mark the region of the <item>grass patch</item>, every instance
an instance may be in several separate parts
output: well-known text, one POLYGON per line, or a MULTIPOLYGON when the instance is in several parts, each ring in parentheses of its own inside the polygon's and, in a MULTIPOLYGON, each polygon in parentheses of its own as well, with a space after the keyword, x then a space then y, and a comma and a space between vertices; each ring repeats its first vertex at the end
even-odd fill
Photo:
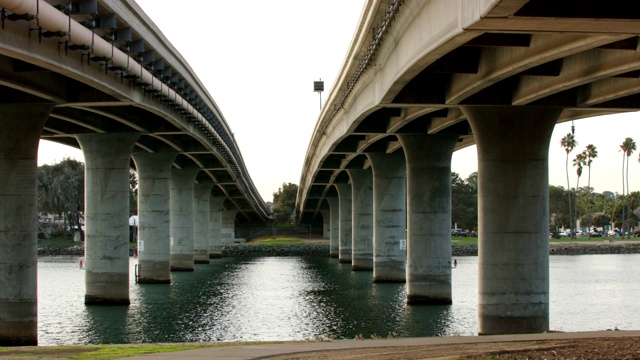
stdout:
POLYGON ((73 239, 66 238, 60 237, 45 239, 38 239, 38 248, 45 248, 53 250, 65 249, 76 245, 80 246, 84 246, 84 242, 74 242, 73 239))
POLYGON ((247 342, 245 343, 227 343, 195 344, 168 344, 156 345, 152 344, 130 345, 64 346, 40 346, 5 348, 0 347, 0 353, 3 356, 17 356, 27 358, 49 358, 83 360, 108 360, 154 353, 160 353, 199 349, 202 348, 265 344, 274 343, 276 342, 247 342))
POLYGON ((255 242, 256 244, 267 245, 296 245, 303 244, 303 243, 302 239, 298 238, 270 238, 272 239, 267 239, 259 240, 255 242))

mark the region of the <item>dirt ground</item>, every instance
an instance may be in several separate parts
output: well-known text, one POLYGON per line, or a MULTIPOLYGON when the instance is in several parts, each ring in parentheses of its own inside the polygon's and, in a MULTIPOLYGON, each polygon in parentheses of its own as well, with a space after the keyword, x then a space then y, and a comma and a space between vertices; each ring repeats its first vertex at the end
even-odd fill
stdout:
POLYGON ((467 344, 456 344, 371 348, 325 351, 271 357, 267 359, 289 360, 364 359, 392 360, 463 359, 485 360, 492 359, 583 359, 606 360, 640 359, 640 337, 622 337, 616 338, 567 339, 513 342, 502 342, 467 344))

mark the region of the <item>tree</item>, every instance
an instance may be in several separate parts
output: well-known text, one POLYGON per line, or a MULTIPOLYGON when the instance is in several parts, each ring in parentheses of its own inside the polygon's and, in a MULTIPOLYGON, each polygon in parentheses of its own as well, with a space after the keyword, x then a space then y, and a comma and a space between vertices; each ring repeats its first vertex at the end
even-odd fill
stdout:
POLYGON ((549 206, 550 222, 549 220, 550 231, 555 233, 559 232, 559 228, 564 226, 568 221, 568 217, 566 211, 566 206, 563 204, 566 197, 566 190, 561 186, 557 186, 549 185, 549 206))
MULTIPOLYGON (((577 199, 579 190, 579 181, 583 171, 583 167, 586 163, 586 156, 585 152, 580 152, 582 153, 577 154, 573 161, 573 166, 577 167, 577 172, 576 170, 577 176, 576 190, 575 201, 575 219, 579 218, 578 211, 578 203, 577 199)), ((577 220, 573 222, 575 223, 577 228, 577 220)))
POLYGON ((133 170, 130 169, 129 174, 129 208, 130 216, 138 214, 137 208, 138 188, 138 184, 137 173, 133 170))
POLYGON ((587 212, 588 216, 587 219, 589 230, 589 237, 591 236, 591 232, 592 224, 591 220, 592 218, 591 198, 590 193, 591 193, 590 180, 591 170, 591 166, 593 159, 597 158, 598 154, 596 146, 592 144, 589 144, 584 151, 586 158, 586 163, 588 167, 588 183, 587 204, 588 204, 587 208, 587 212))
POLYGON ((291 183, 283 183, 282 187, 278 189, 278 191, 273 193, 274 213, 274 222, 277 224, 290 223, 290 219, 294 212, 298 188, 298 185, 291 183))
POLYGON ((38 168, 37 176, 38 202, 39 211, 56 214, 63 217, 63 225, 66 230, 68 222, 70 228, 79 230, 82 236, 81 224, 80 220, 84 204, 84 163, 66 157, 62 162, 52 165, 43 165, 38 168))
POLYGON ((465 181, 457 173, 453 172, 451 174, 451 197, 451 213, 452 227, 456 225, 461 229, 477 230, 477 216, 478 212, 477 191, 477 172, 471 173, 465 181))
MULTIPOLYGON (((570 191, 569 172, 568 164, 569 162, 569 154, 577 145, 577 141, 572 133, 568 133, 560 140, 561 147, 565 148, 566 156, 566 163, 565 168, 566 166, 567 182, 567 187, 570 191)), ((571 193, 572 192, 568 191, 567 196, 568 196, 569 214, 569 226, 573 233, 572 219, 571 208, 571 193)))
MULTIPOLYGON (((627 137, 620 146, 620 149, 623 153, 623 164, 622 168, 623 184, 623 196, 629 193, 628 168, 628 161, 630 156, 636 149, 636 145, 635 141, 631 138, 627 137), (626 177, 625 174, 625 159, 626 161, 626 177), (625 177, 626 178, 626 188, 625 186, 625 177), (627 192, 625 194, 625 187, 627 192)), ((622 207, 622 222, 621 220, 622 228, 622 234, 624 237, 625 227, 625 205, 623 202, 622 207)), ((630 230, 629 232, 629 238, 630 236, 630 230)))

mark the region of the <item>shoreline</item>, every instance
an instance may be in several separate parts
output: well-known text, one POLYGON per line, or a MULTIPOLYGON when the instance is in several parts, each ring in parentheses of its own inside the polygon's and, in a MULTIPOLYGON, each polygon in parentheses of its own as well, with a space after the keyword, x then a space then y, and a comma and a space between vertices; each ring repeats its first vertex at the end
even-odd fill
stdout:
MULTIPOLYGON (((328 240, 311 240, 303 244, 289 245, 265 245, 249 243, 223 245, 222 257, 248 257, 271 256, 329 256, 329 247, 328 240)), ((590 255, 613 254, 640 254, 640 241, 618 241, 616 242, 561 242, 549 244, 549 255, 590 255)), ((38 249, 38 256, 84 256, 84 248, 73 247, 64 249, 38 249)), ((478 246, 474 244, 470 245, 462 245, 452 244, 452 256, 478 256, 478 246)))

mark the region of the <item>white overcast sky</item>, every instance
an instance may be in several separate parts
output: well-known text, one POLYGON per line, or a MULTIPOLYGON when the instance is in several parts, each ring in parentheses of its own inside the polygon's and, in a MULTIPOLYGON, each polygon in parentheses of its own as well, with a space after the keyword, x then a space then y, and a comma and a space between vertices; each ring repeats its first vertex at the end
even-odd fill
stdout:
MULTIPOLYGON (((319 94, 313 92, 313 81, 322 79, 325 83, 324 101, 334 83, 352 38, 364 4, 364 0, 242 0, 136 0, 188 62, 216 102, 234 134, 250 174, 264 201, 272 201, 272 195, 284 182, 299 183, 304 158, 319 112, 319 94)), ((595 144, 600 155, 592 164, 591 184, 599 193, 606 190, 622 193, 622 153, 618 150, 625 137, 633 137, 640 147, 640 114, 632 113, 580 120, 575 122, 578 147, 570 156, 570 160, 588 144, 595 144)), ((565 152, 560 146, 560 138, 570 130, 570 123, 556 125, 550 147, 550 184, 566 187, 565 152)), ((41 141, 38 164, 52 164, 67 156, 82 160, 82 153, 78 150, 41 141)), ((465 177, 478 168, 474 145, 453 154, 452 170, 465 177)), ((640 165, 637 151, 630 160, 630 191, 640 191, 640 165)), ((575 187, 576 176, 573 167, 570 174, 571 187, 575 187)), ((580 186, 586 185, 587 181, 584 175, 580 180, 580 186)))

